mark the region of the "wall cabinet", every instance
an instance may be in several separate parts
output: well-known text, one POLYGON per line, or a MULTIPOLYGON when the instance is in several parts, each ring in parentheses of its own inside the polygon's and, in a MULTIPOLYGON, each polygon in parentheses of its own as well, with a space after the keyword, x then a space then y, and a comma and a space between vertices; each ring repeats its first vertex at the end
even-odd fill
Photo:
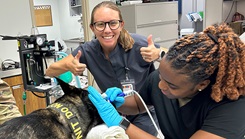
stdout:
MULTIPOLYGON (((3 80, 9 84, 11 89, 12 89, 13 96, 15 97, 17 106, 19 109, 22 115, 24 115, 24 103, 22 97, 24 90, 22 76, 20 75, 17 76, 9 77, 1 79, 3 80)), ((46 99, 44 98, 40 98, 36 96, 31 92, 30 91, 26 91, 27 98, 26 101, 26 114, 28 114, 35 110, 42 108, 46 108, 46 99)), ((44 96, 44 94, 42 93, 40 93, 37 95, 44 96)))
POLYGON ((78 16, 76 15, 80 16, 82 12, 82 7, 81 0, 69 0, 70 4, 70 12, 71 16, 78 16))
POLYGON ((169 48, 178 38, 178 2, 174 1, 172 2, 166 2, 146 3, 136 4, 120 6, 119 8, 120 8, 125 24, 125 29, 132 33, 136 33, 147 37, 148 35, 152 34, 153 36, 153 40, 155 43, 159 43, 162 47, 169 48))

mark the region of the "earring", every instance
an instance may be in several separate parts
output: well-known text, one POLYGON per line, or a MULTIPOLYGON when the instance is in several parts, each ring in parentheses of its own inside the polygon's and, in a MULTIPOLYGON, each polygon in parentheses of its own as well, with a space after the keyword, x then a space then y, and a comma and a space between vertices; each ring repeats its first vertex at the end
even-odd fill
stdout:
POLYGON ((198 89, 199 92, 203 90, 202 89, 198 89))

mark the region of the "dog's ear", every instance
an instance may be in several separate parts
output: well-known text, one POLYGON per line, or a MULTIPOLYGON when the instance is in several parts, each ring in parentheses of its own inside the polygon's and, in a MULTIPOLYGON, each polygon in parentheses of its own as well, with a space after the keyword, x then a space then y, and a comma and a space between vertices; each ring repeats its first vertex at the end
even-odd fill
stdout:
POLYGON ((56 77, 55 77, 59 84, 65 94, 71 92, 71 89, 72 91, 75 87, 70 85, 62 80, 56 77))

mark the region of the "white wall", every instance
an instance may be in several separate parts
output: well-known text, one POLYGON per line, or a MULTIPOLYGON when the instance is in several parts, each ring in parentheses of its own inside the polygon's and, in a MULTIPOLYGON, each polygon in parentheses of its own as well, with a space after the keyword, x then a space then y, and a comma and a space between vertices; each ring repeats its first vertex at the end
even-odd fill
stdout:
POLYGON ((51 5, 52 18, 53 22, 53 26, 50 26, 38 27, 38 30, 40 34, 47 34, 47 39, 50 40, 57 38, 60 38, 66 40, 68 39, 79 38, 83 37, 83 31, 81 25, 78 21, 81 17, 79 16, 71 16, 70 13, 69 4, 70 6, 69 0, 33 0, 35 6, 38 5, 51 5))
MULTIPOLYGON (((32 24, 30 8, 29 4, 29 0, 1 0, 0 3, 0 34, 3 35, 16 36, 20 33, 24 35, 29 35, 31 32, 32 24)), ((11 59, 17 61, 19 61, 19 54, 17 51, 18 49, 16 40, 3 40, 0 36, 0 60, 11 59)))
POLYGON ((59 9, 58 13, 59 11, 60 21, 59 19, 60 24, 61 38, 65 40, 70 39, 76 38, 80 38, 83 37, 83 30, 81 24, 77 21, 82 18, 79 16, 71 16, 70 13, 69 4, 69 0, 56 0, 58 1, 59 9))
POLYGON ((60 29, 59 14, 58 7, 59 9, 58 5, 58 1, 56 0, 33 0, 34 6, 45 5, 51 5, 52 22, 53 24, 52 26, 48 26, 38 27, 37 28, 40 34, 47 34, 47 39, 49 40, 57 38, 55 37, 61 38, 60 29))
MULTIPOLYGON (((81 30, 81 26, 78 20, 81 16, 70 16, 69 5, 69 0, 33 0, 34 5, 51 5, 51 9, 52 15, 53 26, 38 27, 39 34, 47 34, 47 39, 50 40, 57 38, 68 39, 82 37, 83 33, 83 30, 81 30)), ((18 36, 17 34, 27 35, 31 35, 32 22, 31 15, 29 0, 13 1, 15 0, 2 0, 0 3, 0 11, 1 9, 0 16, 1 20, 0 25, 0 35, 18 36)), ((0 62, 6 59, 12 59, 19 62, 19 54, 17 51, 18 49, 16 40, 7 40, 3 41, 0 37, 0 62)))
POLYGON ((205 6, 204 4, 205 9, 204 10, 204 14, 203 29, 204 29, 209 26, 215 24, 222 23, 223 21, 222 16, 223 18, 223 0, 205 0, 205 6))

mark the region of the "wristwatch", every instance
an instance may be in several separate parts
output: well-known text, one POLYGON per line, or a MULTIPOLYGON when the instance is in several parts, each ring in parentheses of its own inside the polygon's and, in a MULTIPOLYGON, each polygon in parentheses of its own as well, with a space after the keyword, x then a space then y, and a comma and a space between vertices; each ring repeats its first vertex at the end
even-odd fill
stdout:
POLYGON ((130 123, 124 116, 123 118, 119 125, 121 127, 125 130, 129 127, 130 123))
MULTIPOLYGON (((162 50, 160 50, 159 55, 159 59, 158 57, 157 61, 160 62, 165 54, 166 53, 162 50)), ((160 47, 160 49, 161 49, 161 48, 160 47)))

